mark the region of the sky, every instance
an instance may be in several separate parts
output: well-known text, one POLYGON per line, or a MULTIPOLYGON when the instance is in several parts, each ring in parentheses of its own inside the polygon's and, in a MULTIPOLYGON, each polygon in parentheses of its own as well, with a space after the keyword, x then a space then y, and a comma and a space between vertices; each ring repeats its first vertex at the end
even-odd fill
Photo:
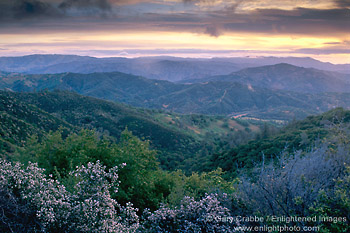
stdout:
POLYGON ((287 56, 302 57, 310 57, 320 60, 337 64, 350 63, 350 0, 147 0, 0 0, 0 56, 17 56, 33 54, 71 54, 101 57, 131 57, 167 55, 185 57, 245 57, 270 56, 283 57, 287 56))

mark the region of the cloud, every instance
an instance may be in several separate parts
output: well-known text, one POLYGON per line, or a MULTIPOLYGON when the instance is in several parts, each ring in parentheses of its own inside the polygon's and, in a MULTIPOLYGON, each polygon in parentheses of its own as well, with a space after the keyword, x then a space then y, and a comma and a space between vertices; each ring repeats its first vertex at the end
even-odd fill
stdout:
POLYGON ((68 16, 74 16, 74 14, 79 16, 86 15, 91 15, 91 13, 96 13, 98 14, 104 12, 111 11, 112 6, 108 0, 2 0, 0 3, 0 18, 9 20, 13 19, 44 18, 54 18, 68 16))
POLYGON ((304 49, 299 49, 292 52, 297 53, 308 54, 317 55, 322 55, 339 54, 350 54, 350 49, 318 49, 306 48, 302 48, 304 49))
POLYGON ((45 17, 50 17, 59 15, 59 10, 55 7, 49 2, 47 2, 36 0, 3 0, 0 4, 0 18, 7 19, 13 18, 14 19, 28 18, 45 17))
POLYGON ((216 0, 183 0, 184 3, 190 3, 205 2, 216 2, 216 0))
POLYGON ((343 8, 350 8, 350 0, 335 0, 334 2, 338 7, 343 8))
POLYGON ((36 0, 25 0, 21 1, 17 1, 14 6, 13 8, 15 15, 22 17, 36 15, 42 15, 49 14, 53 9, 50 5, 36 0))
POLYGON ((308 54, 321 55, 340 54, 350 54, 350 41, 346 40, 339 42, 332 42, 324 43, 325 46, 321 48, 304 48, 298 49, 293 52, 297 53, 301 53, 308 54))
POLYGON ((63 9, 76 8, 80 9, 83 8, 96 8, 102 10, 109 10, 111 9, 111 5, 108 0, 65 0, 59 4, 59 8, 63 9))
POLYGON ((206 34, 208 34, 212 36, 217 37, 221 35, 221 33, 219 27, 214 25, 209 25, 211 26, 207 26, 204 32, 206 34))
MULTIPOLYGON (((142 17, 142 22, 151 25, 156 25, 161 28, 167 30, 184 31, 198 33, 204 33, 216 37, 229 33, 259 33, 271 35, 289 35, 330 36, 344 36, 350 33, 350 9, 332 7, 328 9, 304 8, 300 7, 289 9, 267 8, 257 8, 253 10, 246 11, 236 10, 240 8, 241 4, 245 4, 249 1, 257 4, 262 2, 258 0, 252 0, 242 1, 237 0, 233 1, 226 1, 232 4, 224 8, 212 10, 189 11, 184 13, 162 14, 155 13, 142 17)), ((211 1, 199 0, 184 0, 188 2, 216 2, 215 0, 211 1)))
POLYGON ((350 33, 350 12, 346 9, 320 9, 300 8, 296 8, 292 10, 268 9, 258 9, 253 11, 248 14, 234 14, 226 12, 217 12, 217 17, 212 17, 216 24, 227 32, 245 32, 271 34, 281 34, 290 35, 294 34, 305 35, 330 35, 337 36, 337 35, 350 33))
MULTIPOLYGON (((189 32, 199 34, 203 33, 214 37, 218 37, 227 33, 243 33, 272 35, 333 36, 345 36, 350 33, 350 10, 346 8, 341 8, 340 5, 344 5, 341 1, 335 0, 338 4, 337 8, 333 3, 333 9, 299 8, 288 9, 268 8, 257 8, 252 6, 261 6, 262 0, 230 0, 226 1, 210 0, 188 0, 168 1, 166 6, 163 1, 157 0, 149 1, 137 0, 37 0, 2 0, 0 4, 0 10, 5 16, 9 11, 17 17, 27 18, 41 17, 36 22, 28 21, 25 26, 33 25, 32 29, 24 29, 23 23, 16 25, 22 31, 39 30, 57 30, 97 31, 104 30, 113 32, 129 30, 134 31, 162 31, 189 32), (227 7, 214 8, 193 8, 193 6, 186 7, 182 2, 193 3, 211 3, 223 4, 227 7), (164 7, 169 6, 169 10, 157 11, 156 4, 160 4, 164 7), (251 10, 242 11, 240 7, 245 7, 251 3, 251 10), (142 12, 137 9, 149 8, 152 12, 142 12), (99 20, 96 16, 109 15, 99 20), (54 19, 50 21, 44 21, 45 17, 54 19), (3 1, 7 2, 5 9, 3 1)), ((9 31, 13 25, 0 22, 3 28, 7 26, 9 31)))

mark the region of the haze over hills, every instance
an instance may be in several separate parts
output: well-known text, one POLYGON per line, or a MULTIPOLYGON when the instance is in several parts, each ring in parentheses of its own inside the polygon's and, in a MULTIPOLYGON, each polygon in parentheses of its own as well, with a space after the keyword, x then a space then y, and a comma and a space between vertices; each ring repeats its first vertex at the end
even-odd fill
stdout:
POLYGON ((253 67, 273 65, 282 63, 286 63, 292 65, 307 68, 312 68, 321 70, 336 71, 341 73, 345 73, 350 74, 350 64, 333 64, 329 62, 322 62, 310 57, 276 57, 270 56, 268 57, 259 57, 253 58, 249 57, 243 58, 214 58, 214 60, 224 61, 228 60, 235 63, 242 64, 246 64, 247 67, 253 67))
POLYGON ((154 108, 183 113, 217 114, 279 120, 289 120, 294 117, 301 118, 337 107, 350 107, 350 74, 300 67, 291 64, 302 64, 306 67, 314 67, 332 70, 346 70, 349 65, 335 65, 328 63, 323 63, 310 58, 277 58, 271 57, 249 58, 219 58, 207 59, 164 57, 146 57, 130 59, 124 58, 100 58, 65 55, 32 55, 21 57, 0 57, 0 88, 14 91, 25 92, 39 91, 44 89, 53 90, 57 89, 73 91, 85 95, 128 104, 139 107, 154 108), (165 80, 177 81, 177 83, 170 82, 165 80), (290 64, 282 63, 274 64, 282 61, 290 64), (262 64, 266 66, 254 67, 262 64), (21 73, 8 73, 14 71, 21 73))
POLYGON ((140 75, 148 78, 175 81, 181 80, 185 78, 201 78, 213 75, 227 74, 240 69, 240 66, 228 61, 220 61, 216 62, 209 59, 189 59, 170 57, 149 57, 129 59, 120 57, 106 58, 83 57, 67 55, 32 55, 21 57, 0 57, 0 71, 19 72, 35 74, 47 74, 69 72, 79 73, 112 72, 117 71, 136 75, 140 75))
POLYGON ((237 116, 242 114, 247 117, 264 118, 270 119, 289 120, 294 117, 298 118, 302 118, 308 115, 326 111, 336 106, 350 107, 350 93, 331 93, 313 94, 293 92, 281 90, 274 90, 252 86, 235 82, 225 82, 219 81, 203 83, 188 84, 178 84, 162 80, 154 80, 118 72, 107 73, 77 74, 73 73, 53 74, 41 74, 29 75, 13 73, 2 73, 0 80, 0 88, 20 92, 26 92, 37 91, 45 89, 52 90, 56 89, 73 91, 82 94, 108 100, 120 102, 139 107, 143 107, 161 109, 182 113, 220 114, 237 116))
POLYGON ((297 58, 293 57, 285 58, 274 57, 242 58, 215 58, 209 59, 169 57, 152 57, 130 58, 115 57, 107 58, 99 58, 83 56, 67 55, 30 55, 19 57, 0 57, 0 70, 10 72, 18 72, 36 74, 47 74, 68 72, 81 73, 108 72, 112 72, 117 71, 130 74, 139 75, 147 78, 174 81, 178 81, 186 79, 190 79, 205 78, 211 76, 229 74, 245 68, 285 63, 308 68, 314 68, 322 70, 337 71, 345 73, 350 73, 350 64, 338 65, 318 61, 311 58, 297 58))
POLYGON ((217 76, 200 79, 187 80, 183 82, 195 82, 218 81, 237 82, 250 85, 267 88, 308 93, 333 92, 350 92, 350 75, 334 72, 319 70, 312 68, 305 68, 283 63, 280 64, 243 69, 228 75, 217 76))

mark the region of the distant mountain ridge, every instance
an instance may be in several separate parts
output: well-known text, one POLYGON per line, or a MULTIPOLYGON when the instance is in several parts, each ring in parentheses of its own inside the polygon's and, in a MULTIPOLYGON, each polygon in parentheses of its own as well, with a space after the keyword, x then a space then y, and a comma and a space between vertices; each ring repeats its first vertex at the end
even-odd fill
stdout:
POLYGON ((67 55, 57 55, 33 55, 18 57, 0 57, 0 70, 10 72, 19 72, 31 74, 46 74, 72 72, 77 73, 112 72, 120 72, 137 75, 153 79, 158 79, 172 81, 177 81, 189 79, 205 78, 211 76, 229 74, 245 68, 269 65, 274 65, 280 63, 287 63, 293 65, 309 68, 314 68, 322 70, 337 71, 346 73, 350 73, 350 64, 340 65, 336 65, 322 62, 309 58, 296 58, 292 57, 288 58, 269 57, 249 58, 214 58, 210 59, 196 58, 162 57, 151 57, 129 58, 118 57, 104 58, 98 58, 85 56, 67 55))
POLYGON ((244 84, 266 88, 291 91, 309 93, 332 92, 350 92, 350 75, 327 71, 318 70, 313 68, 305 68, 292 65, 285 63, 280 63, 280 64, 265 66, 250 68, 248 68, 226 75, 210 77, 202 79, 186 80, 188 82, 224 81, 231 82, 238 82, 244 84))
POLYGON ((350 64, 333 64, 329 62, 322 62, 318 60, 314 59, 310 57, 275 57, 269 56, 271 57, 259 57, 253 58, 249 57, 241 58, 215 58, 215 60, 226 61, 224 60, 228 59, 232 62, 249 65, 243 68, 265 66, 274 65, 276 64, 285 63, 296 66, 307 68, 312 68, 320 70, 334 71, 344 73, 350 74, 350 64))
POLYGON ((10 72, 19 72, 31 74, 49 74, 70 72, 77 73, 83 73, 85 74, 99 72, 120 72, 143 76, 148 78, 174 81, 181 80, 185 78, 201 78, 213 75, 227 74, 240 69, 240 66, 226 61, 222 62, 220 61, 216 62, 209 59, 189 59, 170 57, 144 57, 131 59, 119 57, 104 58, 86 57, 71 55, 31 55, 20 57, 0 57, 0 70, 10 72))
POLYGON ((52 90, 56 89, 73 91, 85 95, 96 97, 102 99, 121 102, 135 106, 160 109, 182 113, 195 113, 217 115, 217 114, 237 116, 242 114, 252 117, 278 119, 286 120, 294 117, 298 118, 302 118, 308 115, 326 111, 338 106, 350 107, 350 93, 331 93, 313 94, 293 92, 281 90, 274 90, 233 82, 224 82, 220 81, 190 84, 178 84, 162 80, 152 80, 137 76, 117 72, 107 73, 79 74, 72 73, 54 74, 47 75, 43 74, 28 75, 12 73, 7 74, 3 73, 0 78, 0 89, 4 89, 22 92, 28 92, 37 91, 45 89, 52 90))

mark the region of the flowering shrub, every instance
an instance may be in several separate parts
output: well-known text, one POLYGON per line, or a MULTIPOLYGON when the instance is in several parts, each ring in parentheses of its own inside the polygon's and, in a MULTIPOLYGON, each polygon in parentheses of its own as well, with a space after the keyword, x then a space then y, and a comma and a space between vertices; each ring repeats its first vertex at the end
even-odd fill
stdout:
MULTIPOLYGON (((125 207, 120 206, 110 195, 110 190, 118 191, 118 184, 117 167, 111 168, 107 173, 105 167, 101 165, 99 161, 95 163, 89 163, 85 166, 76 167, 76 170, 70 173, 77 181, 74 190, 68 191, 66 187, 50 177, 46 177, 44 169, 38 168, 37 164, 31 163, 25 168, 19 163, 14 165, 1 159, 0 164, 0 169, 2 172, 0 176, 0 188, 6 192, 2 197, 14 197, 21 203, 30 207, 30 213, 35 213, 36 217, 32 221, 40 221, 32 226, 31 231, 54 232, 135 232, 139 224, 138 217, 135 210, 130 203, 125 207)), ((12 229, 10 220, 7 224, 4 220, 0 229, 12 229)))
POLYGON ((2 172, 0 176, 0 185, 4 191, 6 190, 20 201, 24 202, 30 209, 36 213, 36 217, 40 220, 40 224, 43 229, 49 228, 54 225, 58 224, 58 227, 63 227, 64 223, 66 222, 69 215, 69 210, 71 206, 69 202, 69 197, 67 192, 64 187, 54 180, 50 178, 46 178, 44 174, 44 169, 38 168, 36 164, 30 163, 27 167, 23 169, 20 163, 13 165, 10 162, 0 161, 0 168, 2 172))
POLYGON ((230 217, 229 210, 221 205, 217 194, 209 194, 202 198, 201 200, 197 201, 190 197, 185 197, 179 207, 172 208, 162 205, 159 209, 152 213, 147 210, 144 213, 144 221, 142 226, 140 229, 141 232, 233 232, 234 223, 224 220, 230 217))

